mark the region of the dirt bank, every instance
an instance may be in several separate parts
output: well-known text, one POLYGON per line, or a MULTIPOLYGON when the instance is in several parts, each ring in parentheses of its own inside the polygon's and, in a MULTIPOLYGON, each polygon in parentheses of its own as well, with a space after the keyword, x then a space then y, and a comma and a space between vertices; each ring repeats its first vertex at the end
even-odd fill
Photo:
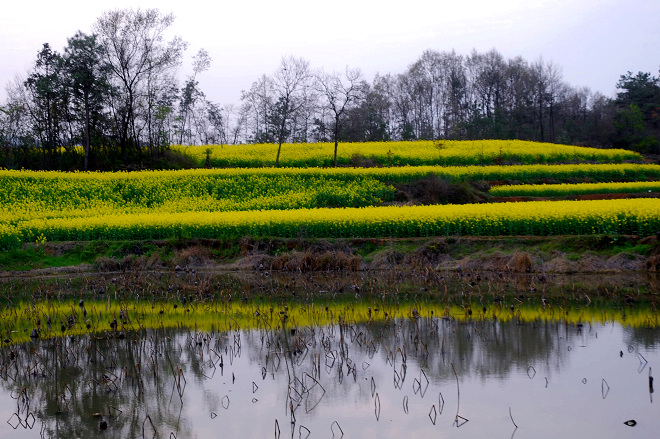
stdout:
POLYGON ((285 272, 407 270, 459 271, 464 270, 509 273, 537 273, 542 274, 657 272, 660 268, 660 244, 657 236, 646 237, 598 235, 600 236, 516 237, 446 237, 403 239, 265 239, 244 238, 235 240, 169 240, 157 241, 49 243, 41 246, 27 245, 20 252, 4 255, 0 267, 0 276, 45 275, 52 273, 124 272, 133 270, 152 271, 181 271, 196 268, 237 271, 246 270, 264 270, 285 272))

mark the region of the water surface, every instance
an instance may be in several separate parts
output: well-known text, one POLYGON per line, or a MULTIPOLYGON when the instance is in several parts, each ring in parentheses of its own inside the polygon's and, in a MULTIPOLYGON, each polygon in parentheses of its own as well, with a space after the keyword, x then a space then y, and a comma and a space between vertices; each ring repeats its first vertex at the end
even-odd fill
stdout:
POLYGON ((339 437, 384 438, 419 437, 516 438, 597 437, 652 437, 660 426, 657 404, 648 382, 659 362, 659 330, 612 322, 575 324, 539 319, 529 321, 442 317, 377 318, 373 309, 373 320, 337 322, 321 326, 293 326, 288 318, 263 319, 260 327, 210 332, 170 328, 142 329, 119 336, 117 331, 37 340, 3 348, 0 405, 0 437, 23 438, 55 437, 68 438, 100 436, 111 438, 140 437, 200 438, 339 437), (107 422, 108 430, 100 430, 101 422, 107 422), (634 428, 623 424, 635 419, 634 428))

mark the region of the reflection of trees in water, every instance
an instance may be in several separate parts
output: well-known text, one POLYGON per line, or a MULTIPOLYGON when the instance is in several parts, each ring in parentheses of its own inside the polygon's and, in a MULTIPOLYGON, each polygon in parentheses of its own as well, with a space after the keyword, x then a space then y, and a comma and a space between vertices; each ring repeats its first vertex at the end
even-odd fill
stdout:
POLYGON ((281 372, 287 365, 292 379, 307 372, 311 373, 320 361, 322 375, 331 377, 323 383, 329 392, 340 392, 342 387, 340 375, 353 381, 353 366, 360 373, 362 364, 379 362, 396 371, 405 379, 401 366, 404 355, 408 368, 414 363, 423 368, 430 380, 453 380, 452 362, 460 377, 470 376, 502 379, 517 370, 527 371, 530 366, 549 370, 558 369, 566 360, 566 345, 578 334, 575 327, 556 322, 535 321, 526 323, 477 320, 463 322, 436 318, 418 318, 381 321, 368 323, 336 325, 332 327, 263 330, 246 339, 243 349, 252 363, 262 361, 269 354, 268 373, 281 372), (281 367, 276 371, 273 352, 282 352, 278 359, 281 367))
POLYGON ((426 319, 421 318, 401 320, 391 323, 377 331, 380 343, 388 348, 379 350, 379 354, 385 362, 388 352, 394 352, 398 349, 404 350, 409 358, 414 358, 429 376, 440 380, 453 379, 452 363, 460 376, 479 376, 483 378, 495 377, 499 378, 507 376, 515 369, 525 370, 530 366, 544 365, 550 368, 563 362, 563 350, 559 349, 559 337, 566 338, 566 327, 560 323, 542 322, 535 322, 520 324, 514 321, 504 322, 487 320, 459 321, 451 319, 426 319))
POLYGON ((637 327, 625 326, 623 329, 623 338, 628 347, 637 350, 642 347, 646 350, 655 350, 660 348, 660 340, 658 337, 658 328, 653 328, 637 327))
MULTIPOLYGON (((208 389, 221 374, 233 373, 232 361, 239 357, 261 376, 277 376, 278 398, 294 402, 286 408, 316 404, 326 395, 339 401, 367 376, 392 371, 396 387, 398 373, 408 387, 418 374, 418 366, 423 368, 429 380, 436 383, 454 379, 452 364, 460 378, 501 379, 517 371, 527 371, 528 367, 558 369, 567 361, 567 345, 578 345, 589 329, 557 322, 534 321, 526 322, 475 319, 470 321, 420 317, 358 323, 344 323, 321 327, 296 327, 289 324, 273 323, 249 331, 235 330, 227 332, 204 333, 187 330, 146 330, 127 334, 124 339, 86 336, 41 340, 1 350, 0 385, 15 396, 24 388, 31 401, 30 408, 37 418, 36 429, 44 421, 47 437, 90 437, 99 431, 100 418, 91 416, 100 412, 109 425, 108 435, 112 437, 141 437, 143 423, 149 414, 162 438, 174 431, 178 437, 193 437, 194 427, 181 413, 187 399, 202 397, 190 388, 185 394, 185 386, 195 384, 194 389, 208 389), (364 372, 365 363, 373 365, 374 369, 364 372), (402 363, 407 363, 407 379, 402 363)), ((649 346, 658 343, 653 333, 625 327, 625 332, 632 342, 649 346)), ((222 403, 218 394, 207 404, 212 410, 222 403)), ((368 393, 362 392, 358 397, 369 399, 368 393)))
POLYGON ((104 433, 113 437, 142 437, 142 423, 148 414, 162 434, 167 436, 169 429, 184 437, 190 437, 191 426, 177 417, 183 405, 174 386, 174 376, 170 362, 175 366, 180 363, 184 369, 196 367, 194 361, 187 361, 186 350, 180 348, 172 331, 152 331, 134 334, 122 339, 99 338, 87 336, 58 338, 37 341, 3 350, 1 386, 16 395, 24 386, 31 401, 30 408, 37 420, 35 429, 43 428, 43 437, 91 437, 99 431, 101 421, 107 421, 108 431, 104 433))

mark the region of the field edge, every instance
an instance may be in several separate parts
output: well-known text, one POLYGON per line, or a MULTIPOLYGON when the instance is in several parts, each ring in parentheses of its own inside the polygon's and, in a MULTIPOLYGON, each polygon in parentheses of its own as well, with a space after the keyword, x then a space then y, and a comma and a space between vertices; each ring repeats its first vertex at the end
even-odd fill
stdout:
POLYGON ((413 271, 488 271, 506 273, 560 273, 564 274, 585 273, 656 272, 660 270, 660 237, 656 235, 643 238, 629 235, 593 235, 532 237, 531 236, 394 238, 352 238, 314 239, 286 238, 184 239, 124 241, 96 241, 29 243, 19 248, 0 253, 0 277, 96 272, 212 270, 223 271, 280 271, 295 272, 404 270, 413 271))

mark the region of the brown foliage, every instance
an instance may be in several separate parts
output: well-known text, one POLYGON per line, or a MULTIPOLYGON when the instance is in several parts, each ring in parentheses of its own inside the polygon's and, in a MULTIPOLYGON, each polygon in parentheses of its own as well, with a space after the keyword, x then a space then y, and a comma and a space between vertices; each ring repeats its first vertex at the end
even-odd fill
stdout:
POLYGON ((435 176, 428 176, 428 177, 408 183, 396 185, 397 191, 395 195, 397 201, 404 202, 427 205, 432 204, 459 204, 474 203, 482 201, 481 197, 477 196, 473 187, 466 183, 453 183, 435 176))
POLYGON ((174 264, 182 266, 206 266, 214 263, 210 248, 199 246, 192 246, 181 249, 175 250, 173 260, 174 264))
POLYGON ((294 251, 277 256, 272 261, 271 268, 275 270, 298 271, 302 272, 313 271, 356 271, 361 268, 362 258, 342 251, 335 250, 319 252, 318 253, 310 249, 303 251, 294 251))
POLYGON ((649 271, 656 272, 660 271, 660 253, 650 256, 646 261, 646 269, 649 271))
POLYGON ((515 252, 511 257, 506 265, 507 272, 508 271, 520 273, 530 273, 533 269, 534 264, 532 258, 528 253, 520 252, 515 252))

